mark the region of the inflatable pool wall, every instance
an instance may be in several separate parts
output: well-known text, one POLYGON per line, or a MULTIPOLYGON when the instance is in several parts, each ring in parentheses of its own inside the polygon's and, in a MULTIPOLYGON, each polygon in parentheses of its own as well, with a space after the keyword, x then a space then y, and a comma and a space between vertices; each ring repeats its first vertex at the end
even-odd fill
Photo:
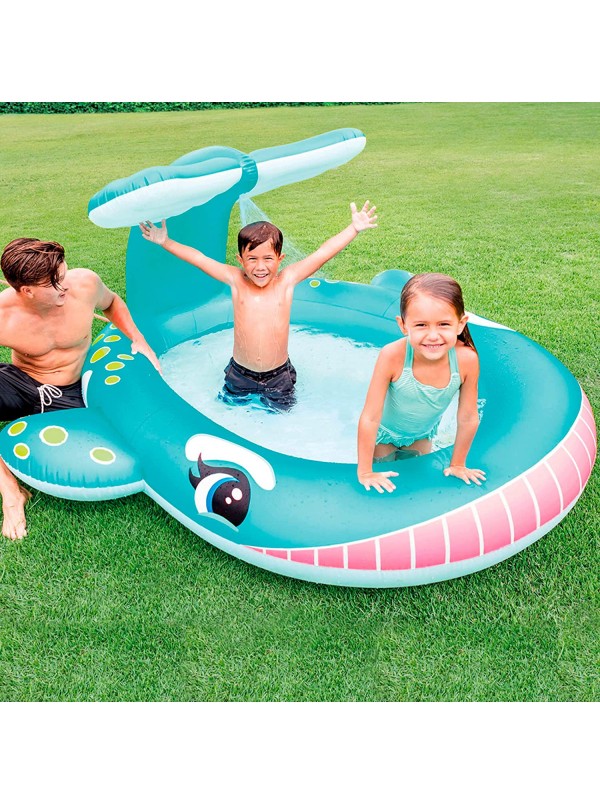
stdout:
MULTIPOLYGON (((356 465, 310 461, 267 450, 226 430, 183 401, 141 355, 131 355, 129 340, 111 324, 94 340, 84 368, 83 381, 87 408, 28 417, 13 423, 0 434, 0 450, 10 468, 28 484, 51 494, 78 500, 106 499, 143 491, 195 533, 226 552, 267 570, 305 580, 349 586, 385 587, 421 584, 453 578, 486 568, 522 550, 551 529, 567 514, 583 491, 596 457, 596 430, 591 408, 577 381, 555 357, 523 335, 471 314, 470 326, 481 357, 480 395, 486 399, 485 412, 470 454, 473 465, 486 469, 489 479, 481 488, 443 477, 442 468, 449 463, 451 448, 415 459, 395 462, 397 492, 383 496, 366 492, 356 481, 356 465)), ((241 195, 251 195, 316 175, 351 158, 364 148, 364 135, 348 128, 302 142, 245 155, 230 148, 209 148, 191 153, 167 167, 153 168, 107 186, 90 201, 89 217, 101 226, 132 226, 127 255, 127 299, 137 321, 157 353, 211 330, 232 327, 232 310, 229 289, 142 239, 136 222, 168 218, 169 233, 219 260, 225 257, 230 210, 241 195)), ((292 313, 295 322, 381 346, 397 336, 398 299, 408 273, 391 269, 376 276, 371 285, 311 279, 298 286, 292 313)))

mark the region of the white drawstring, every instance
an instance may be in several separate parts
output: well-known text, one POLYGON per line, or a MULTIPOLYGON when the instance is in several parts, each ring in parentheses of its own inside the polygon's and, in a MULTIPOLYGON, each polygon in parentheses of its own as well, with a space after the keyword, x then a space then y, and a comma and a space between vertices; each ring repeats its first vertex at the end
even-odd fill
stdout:
POLYGON ((40 399, 41 413, 44 413, 44 406, 48 407, 52 405, 53 400, 62 397, 62 390, 54 385, 48 384, 44 384, 38 387, 38 391, 40 399))

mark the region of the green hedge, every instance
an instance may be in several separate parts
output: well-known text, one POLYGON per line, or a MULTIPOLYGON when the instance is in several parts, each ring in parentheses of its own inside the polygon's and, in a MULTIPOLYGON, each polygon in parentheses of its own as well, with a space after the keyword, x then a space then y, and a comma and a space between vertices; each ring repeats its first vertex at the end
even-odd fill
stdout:
POLYGON ((194 111, 210 109, 265 107, 292 106, 326 106, 353 105, 366 102, 237 102, 231 103, 227 102, 0 102, 0 114, 57 114, 133 112, 180 111, 194 111))

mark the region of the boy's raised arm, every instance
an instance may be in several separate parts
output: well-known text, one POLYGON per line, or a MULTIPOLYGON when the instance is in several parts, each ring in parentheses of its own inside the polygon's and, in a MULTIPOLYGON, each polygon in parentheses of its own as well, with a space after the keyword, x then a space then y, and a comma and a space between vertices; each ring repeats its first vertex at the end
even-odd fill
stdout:
POLYGON ((197 267, 216 280, 229 284, 240 273, 235 267, 224 264, 211 258, 194 248, 180 243, 169 238, 165 219, 159 228, 149 221, 142 222, 138 225, 145 239, 162 247, 177 257, 197 267))
POLYGON ((284 269, 284 274, 286 278, 296 284, 312 275, 328 261, 345 248, 360 232, 377 226, 376 206, 369 207, 370 203, 367 199, 361 210, 357 210, 356 205, 353 201, 350 205, 352 220, 351 224, 336 235, 328 240, 309 256, 284 269))

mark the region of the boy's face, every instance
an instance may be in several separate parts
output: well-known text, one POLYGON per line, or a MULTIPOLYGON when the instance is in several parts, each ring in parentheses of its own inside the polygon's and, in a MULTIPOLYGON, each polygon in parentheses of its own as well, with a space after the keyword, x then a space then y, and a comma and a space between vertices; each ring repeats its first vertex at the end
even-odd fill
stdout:
POLYGON ((279 255, 275 252, 271 239, 257 246, 252 250, 248 247, 244 248, 242 254, 237 256, 238 261, 242 266, 244 275, 254 284, 259 288, 266 287, 277 275, 281 263, 285 257, 284 253, 279 255))

